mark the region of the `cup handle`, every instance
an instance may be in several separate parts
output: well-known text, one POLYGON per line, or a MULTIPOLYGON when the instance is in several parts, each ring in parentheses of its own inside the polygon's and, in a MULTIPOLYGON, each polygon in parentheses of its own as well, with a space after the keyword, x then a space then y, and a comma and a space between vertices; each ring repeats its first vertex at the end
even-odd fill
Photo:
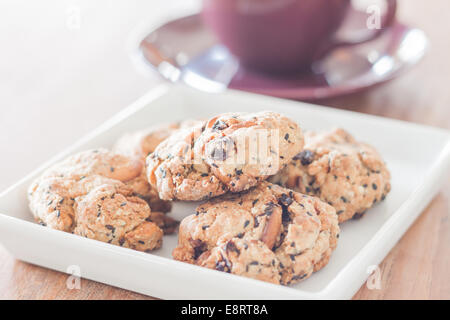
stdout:
MULTIPOLYGON (((326 47, 321 50, 322 54, 319 54, 319 57, 323 57, 327 53, 333 49, 343 46, 348 46, 352 45, 361 44, 372 40, 378 37, 388 29, 395 21, 396 14, 397 10, 397 0, 385 0, 387 5, 387 9, 383 16, 381 17, 380 28, 370 30, 369 28, 365 29, 361 29, 358 31, 368 31, 363 34, 358 36, 346 34, 342 27, 336 34, 335 38, 326 47)), ((355 10, 353 7, 349 10, 355 10)))

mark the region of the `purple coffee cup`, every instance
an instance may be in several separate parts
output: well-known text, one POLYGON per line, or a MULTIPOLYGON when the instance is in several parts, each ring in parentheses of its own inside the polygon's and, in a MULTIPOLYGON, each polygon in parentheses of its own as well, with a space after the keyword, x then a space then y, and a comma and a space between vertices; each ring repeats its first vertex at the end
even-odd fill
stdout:
POLYGON ((368 41, 377 37, 395 20, 396 8, 396 0, 386 0, 387 8, 385 13, 380 19, 380 28, 371 30, 366 26, 361 26, 361 31, 365 31, 364 36, 356 38, 349 35, 338 35, 348 13, 352 9, 351 0, 203 0, 203 9, 202 14, 205 22, 217 36, 219 40, 244 66, 261 71, 283 73, 294 72, 310 68, 313 62, 321 58, 334 47, 345 45, 352 45, 368 41))

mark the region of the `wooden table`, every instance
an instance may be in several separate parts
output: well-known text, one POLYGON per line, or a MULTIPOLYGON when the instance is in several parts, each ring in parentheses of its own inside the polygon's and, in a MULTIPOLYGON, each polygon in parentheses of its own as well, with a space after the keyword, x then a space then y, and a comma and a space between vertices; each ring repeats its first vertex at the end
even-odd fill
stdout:
MULTIPOLYGON (((421 0, 405 0, 400 2, 400 18, 425 30, 429 36, 432 46, 426 58, 414 69, 400 78, 368 92, 337 99, 328 100, 320 103, 330 106, 446 128, 450 129, 450 38, 448 37, 450 4, 449 0, 435 0, 431 3, 421 0)), ((355 294, 354 299, 450 299, 450 181, 442 190, 380 265, 382 280, 381 290, 369 290, 365 285, 355 294)), ((0 298, 7 299, 152 299, 142 295, 87 280, 81 280, 81 290, 66 290, 67 275, 17 261, 0 246, 0 298)), ((158 82, 149 79, 138 82, 135 90, 130 92, 129 97, 144 93, 146 84, 158 82)), ((112 104, 108 114, 120 108, 120 104, 112 104)), ((94 120, 86 132, 96 123, 94 120)), ((42 159, 49 158, 44 153, 42 159)), ((63 120, 64 114, 58 115, 63 120)), ((70 138, 68 133, 64 138, 70 138)), ((46 144, 41 143, 42 149, 46 144)))

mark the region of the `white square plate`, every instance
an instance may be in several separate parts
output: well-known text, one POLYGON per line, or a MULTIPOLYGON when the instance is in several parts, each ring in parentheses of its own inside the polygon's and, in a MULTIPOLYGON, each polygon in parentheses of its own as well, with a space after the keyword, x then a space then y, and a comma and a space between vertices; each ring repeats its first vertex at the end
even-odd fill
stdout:
MULTIPOLYGON (((450 135, 448 131, 382 118, 307 104, 251 94, 231 91, 220 94, 210 94, 172 85, 163 85, 154 89, 65 152, 59 155, 0 195, 0 242, 17 258, 28 262, 67 273, 71 265, 79 266, 82 277, 156 297, 170 299, 302 299, 351 298, 368 276, 368 267, 379 264, 386 255, 438 191, 450 170, 450 135), (170 257, 177 240, 176 235, 165 236, 163 248, 150 254, 135 251, 47 228, 34 223, 27 203, 26 190, 31 181, 48 166, 72 153, 91 148, 110 147, 121 134, 161 122, 168 122, 185 118, 202 118, 228 111, 255 111, 271 110, 283 113, 297 121, 305 129, 324 129, 337 126, 346 128, 359 139, 375 146, 385 159, 392 174, 392 190, 385 201, 373 208, 361 220, 348 222, 343 225, 338 246, 327 266, 302 283, 288 287, 280 286, 199 267, 175 261, 170 257)), ((179 219, 193 213, 195 204, 189 203, 176 203, 172 214, 179 219)))

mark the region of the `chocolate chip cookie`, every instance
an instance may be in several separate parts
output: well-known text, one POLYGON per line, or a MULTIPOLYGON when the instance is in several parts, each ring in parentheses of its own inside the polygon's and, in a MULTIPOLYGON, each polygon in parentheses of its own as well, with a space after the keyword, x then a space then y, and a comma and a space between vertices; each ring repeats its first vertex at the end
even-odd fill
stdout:
POLYGON ((164 227, 173 232, 174 221, 167 217, 164 221, 158 213, 153 213, 147 203, 139 197, 132 185, 126 185, 142 175, 143 162, 103 149, 82 152, 74 155, 46 170, 29 188, 28 196, 30 209, 38 222, 54 229, 70 232, 91 238, 144 251, 153 250, 161 245, 163 231, 158 225, 164 227), (151 221, 154 215, 156 223, 151 221))
POLYGON ((160 198, 166 200, 187 200, 191 201, 207 199, 221 195, 229 191, 238 192, 249 189, 268 177, 276 173, 290 161, 303 148, 303 135, 298 125, 293 121, 277 113, 267 111, 256 113, 231 113, 223 114, 189 128, 179 129, 159 145, 154 152, 147 157, 147 177, 152 186, 158 190, 160 198))
POLYGON ((84 196, 81 197, 74 201, 74 209, 76 226, 73 231, 74 234, 101 241, 141 251, 149 251, 161 247, 162 242, 163 232, 156 224, 150 221, 151 217, 151 212, 147 203, 143 200, 134 196, 132 190, 120 184, 104 184, 92 190, 84 196))
POLYGON ((262 182, 253 188, 237 194, 227 194, 209 201, 199 206, 195 214, 187 217, 180 223, 178 245, 173 252, 173 257, 178 260, 226 272, 283 285, 299 282, 325 266, 337 244, 339 232, 338 220, 334 208, 316 198, 298 193, 267 182, 262 182))
POLYGON ((358 141, 343 129, 335 129, 330 131, 318 133, 310 132, 305 133, 305 147, 280 173, 271 179, 271 181, 305 194, 316 196, 334 207, 338 215, 340 223, 352 218, 359 218, 376 203, 384 200, 390 189, 390 174, 382 158, 372 146, 358 141))

